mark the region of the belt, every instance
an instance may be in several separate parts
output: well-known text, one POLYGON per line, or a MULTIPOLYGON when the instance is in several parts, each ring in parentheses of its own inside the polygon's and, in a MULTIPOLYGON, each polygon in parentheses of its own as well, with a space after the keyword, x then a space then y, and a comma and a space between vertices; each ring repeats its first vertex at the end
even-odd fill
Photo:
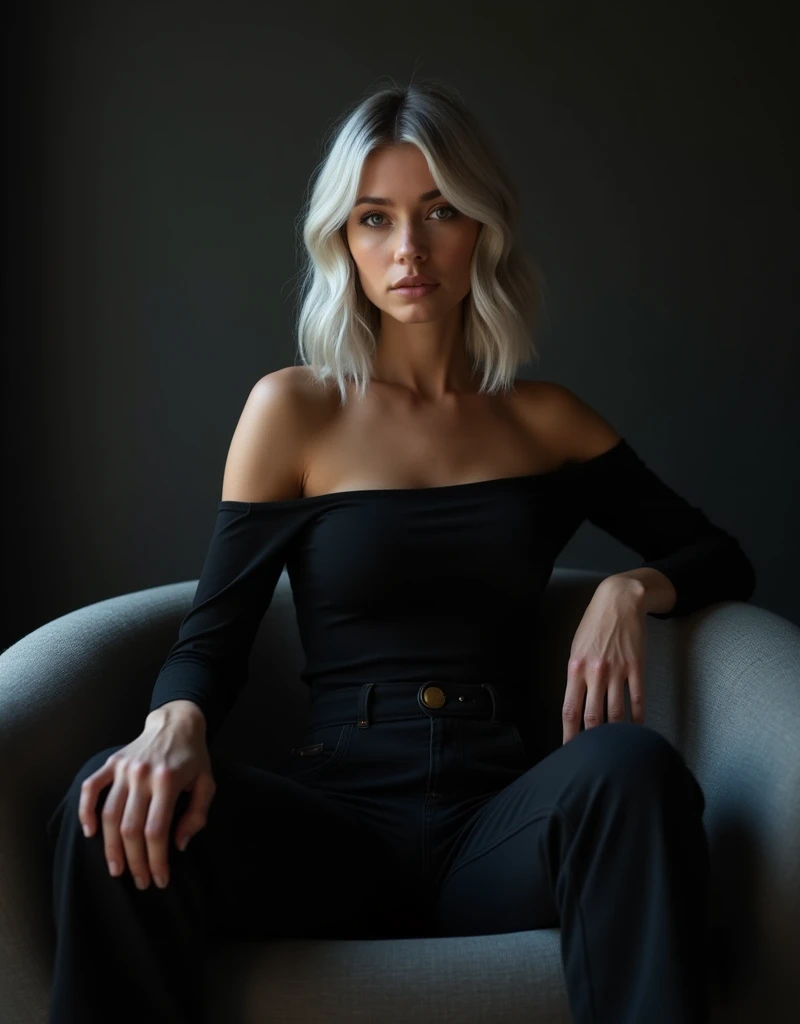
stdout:
POLYGON ((367 728, 374 723, 406 720, 426 717, 452 717, 485 718, 494 721, 504 720, 506 708, 501 708, 500 695, 495 687, 489 683, 473 684, 430 680, 421 684, 417 681, 366 683, 313 691, 308 723, 313 726, 354 723, 360 728, 367 728))

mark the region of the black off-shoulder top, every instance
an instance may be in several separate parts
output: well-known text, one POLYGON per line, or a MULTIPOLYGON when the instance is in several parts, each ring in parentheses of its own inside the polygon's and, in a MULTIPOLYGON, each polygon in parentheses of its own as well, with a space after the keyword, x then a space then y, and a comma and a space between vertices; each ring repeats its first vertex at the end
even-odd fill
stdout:
POLYGON ((641 563, 665 574, 675 586, 677 601, 668 613, 650 613, 662 619, 680 616, 721 600, 748 601, 756 586, 755 570, 736 540, 661 480, 622 437, 611 449, 586 461, 568 463, 554 471, 427 488, 354 490, 267 502, 221 501, 192 604, 156 680, 149 711, 177 698, 195 701, 205 714, 207 742, 213 739, 245 683, 252 644, 284 566, 288 571, 305 659, 302 680, 313 688, 375 682, 443 680, 458 682, 513 680, 515 685, 531 687, 530 663, 539 603, 558 555, 585 519, 639 554, 641 563))

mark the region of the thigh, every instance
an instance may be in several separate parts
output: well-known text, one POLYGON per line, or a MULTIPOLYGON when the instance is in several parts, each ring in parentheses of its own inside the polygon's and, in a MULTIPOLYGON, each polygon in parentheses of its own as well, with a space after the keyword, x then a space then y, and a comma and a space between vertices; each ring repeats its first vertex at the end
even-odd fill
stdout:
POLYGON ((669 777, 687 791, 698 811, 702 813, 703 795, 677 750, 663 736, 646 726, 626 722, 605 724, 583 731, 530 768, 485 803, 459 835, 440 871, 434 913, 435 935, 487 934, 554 927, 560 924, 556 893, 564 836, 575 835, 592 793, 611 787, 622 796, 624 788, 649 788, 658 778, 669 777))
POLYGON ((229 758, 211 758, 217 789, 209 811, 207 827, 192 840, 186 852, 196 843, 195 854, 206 882, 210 932, 216 936, 260 939, 269 937, 328 938, 370 937, 379 924, 380 896, 387 869, 387 847, 382 836, 321 790, 276 773, 229 758))
POLYGON ((559 918, 549 864, 547 839, 552 815, 557 809, 540 801, 532 783, 533 767, 487 801, 461 833, 440 875, 433 903, 431 935, 436 937, 503 933, 558 926, 559 918))
MULTIPOLYGON (((231 758, 210 755, 216 790, 209 806, 206 824, 194 835, 183 853, 175 847, 175 826, 189 806, 191 794, 179 793, 169 829, 168 848, 171 886, 178 880, 201 909, 203 925, 209 937, 255 939, 278 937, 369 937, 380 912, 379 894, 387 864, 384 838, 320 791, 276 773, 231 758)), ((82 766, 47 825, 48 840, 53 850, 66 816, 74 816, 76 828, 81 783, 124 745, 116 745, 94 755, 82 766)), ((96 809, 99 820, 110 786, 100 792, 96 809)), ((98 870, 103 869, 101 844, 95 844, 98 870)), ((151 881, 151 899, 160 894, 151 881)))

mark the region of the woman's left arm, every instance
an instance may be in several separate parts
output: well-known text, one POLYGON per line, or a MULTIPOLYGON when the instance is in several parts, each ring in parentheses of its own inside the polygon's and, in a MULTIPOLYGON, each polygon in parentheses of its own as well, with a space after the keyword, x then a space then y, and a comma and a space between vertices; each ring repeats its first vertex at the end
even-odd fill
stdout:
POLYGON ((685 615, 714 603, 726 600, 748 601, 755 590, 756 577, 753 565, 734 536, 710 520, 701 508, 691 504, 656 474, 624 439, 620 438, 606 453, 577 467, 577 499, 588 520, 640 555, 643 561, 636 567, 609 577, 604 582, 641 583, 641 587, 631 586, 632 591, 640 591, 646 613, 662 619, 685 615))
POLYGON ((573 409, 578 408, 585 428, 595 426, 595 438, 611 436, 612 442, 603 452, 575 465, 573 497, 588 520, 642 556, 638 567, 606 577, 598 586, 573 639, 565 699, 562 711, 564 743, 579 732, 581 715, 586 694, 585 723, 587 728, 603 723, 604 701, 608 693, 608 721, 624 720, 623 686, 628 682, 633 721, 644 722, 644 667, 647 614, 663 619, 684 615, 717 602, 728 600, 748 601, 756 588, 756 571, 737 540, 664 482, 602 418, 570 393, 573 409))

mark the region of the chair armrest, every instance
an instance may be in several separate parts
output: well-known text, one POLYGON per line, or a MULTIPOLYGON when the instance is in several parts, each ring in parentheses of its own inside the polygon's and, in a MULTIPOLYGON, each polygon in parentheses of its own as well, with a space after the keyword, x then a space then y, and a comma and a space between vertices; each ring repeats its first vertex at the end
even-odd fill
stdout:
POLYGON ((53 784, 53 796, 91 754, 110 745, 128 742, 142 731, 154 681, 175 639, 182 619, 190 607, 197 581, 186 581, 126 594, 82 607, 49 622, 24 637, 0 654, 0 779, 27 774, 38 784, 53 784))
MULTIPOLYGON (((746 997, 754 1019, 783 1020, 788 1007, 800 1002, 798 959, 800 927, 800 628, 776 614, 748 603, 724 602, 675 621, 674 636, 658 667, 651 667, 649 689, 654 724, 674 739, 707 797, 704 821, 710 844, 712 867, 711 915, 714 968, 721 1004, 735 990, 737 1003, 746 997), (741 992, 749 984, 749 998, 741 992)), ((667 624, 660 621, 650 634, 667 624)))
MULTIPOLYGON (((800 928, 800 628, 783 617, 747 602, 725 601, 667 621, 648 616, 645 661, 645 723, 667 737, 681 753, 707 798, 704 817, 712 864, 712 948, 722 1003, 727 992, 749 985, 753 1019, 783 1021, 786 1007, 800 1003, 800 973, 797 969, 800 928)), ((602 575, 586 570, 555 570, 536 630, 539 637, 534 719, 539 751, 548 752, 561 744, 561 714, 572 638, 602 575)), ((626 718, 630 719, 629 695, 626 686, 626 718)))

